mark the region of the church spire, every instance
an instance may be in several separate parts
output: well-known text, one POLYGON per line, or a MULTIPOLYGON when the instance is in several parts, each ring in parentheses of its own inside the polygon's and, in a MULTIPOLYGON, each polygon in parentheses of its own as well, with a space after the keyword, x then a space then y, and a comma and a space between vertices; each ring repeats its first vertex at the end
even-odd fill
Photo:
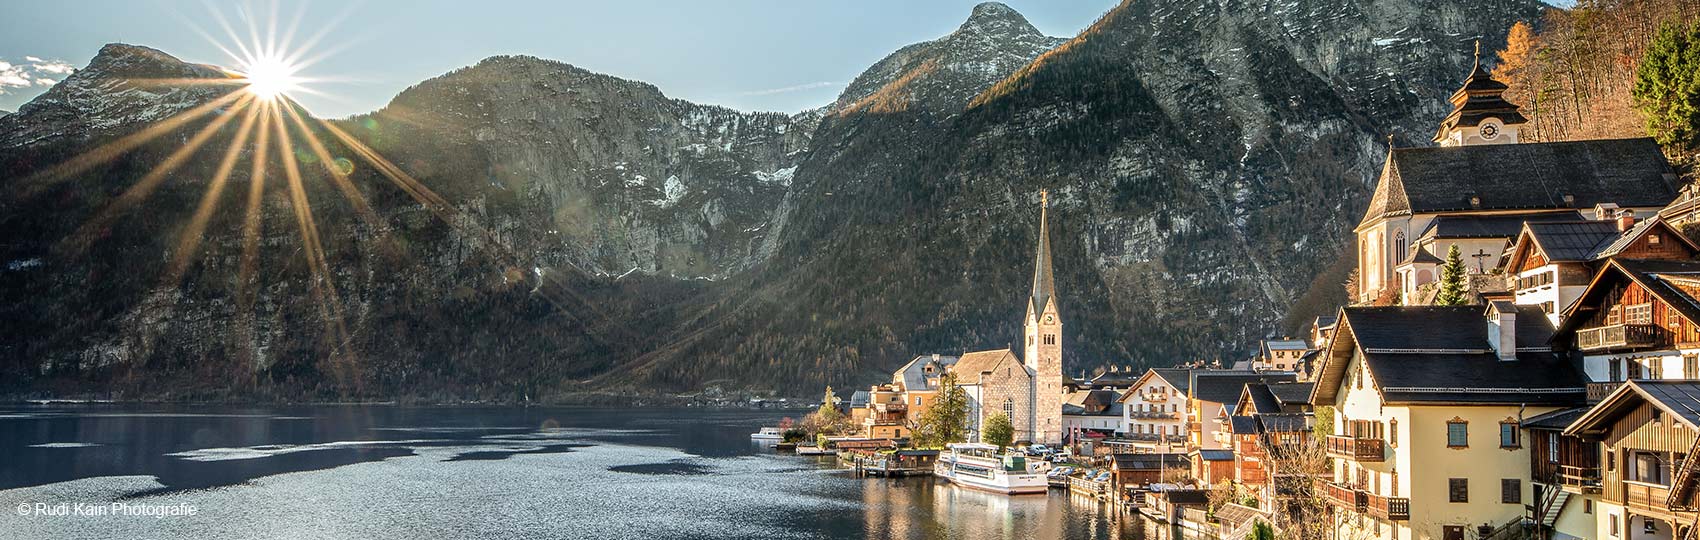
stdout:
POLYGON ((1507 85, 1494 79, 1491 72, 1482 65, 1479 39, 1475 45, 1473 66, 1470 73, 1461 86, 1449 99, 1455 109, 1445 118, 1433 140, 1443 146, 1460 146, 1480 144, 1508 144, 1517 142, 1518 127, 1528 120, 1520 114, 1518 106, 1505 100, 1503 95, 1508 89, 1507 85))
POLYGON ((1047 209, 1048 205, 1048 192, 1041 189, 1041 211, 1033 282, 1031 296, 1030 316, 1036 320, 1043 312, 1047 303, 1055 296, 1055 290, 1052 263, 1051 251, 1048 239, 1047 209))

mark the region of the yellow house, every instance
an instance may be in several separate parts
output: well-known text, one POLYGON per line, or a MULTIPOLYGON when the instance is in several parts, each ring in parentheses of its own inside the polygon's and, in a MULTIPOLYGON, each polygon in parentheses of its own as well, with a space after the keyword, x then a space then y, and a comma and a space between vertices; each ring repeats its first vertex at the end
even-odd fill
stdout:
POLYGON ((1487 306, 1351 307, 1341 310, 1339 328, 1326 353, 1310 400, 1317 408, 1333 407, 1332 431, 1325 446, 1334 464, 1334 478, 1316 485, 1336 509, 1332 516, 1340 538, 1379 538, 1405 540, 1460 540, 1479 537, 1480 526, 1498 527, 1522 522, 1530 496, 1530 455, 1520 433, 1522 419, 1584 402, 1585 388, 1581 373, 1546 345, 1553 330, 1540 308, 1495 302, 1487 306))

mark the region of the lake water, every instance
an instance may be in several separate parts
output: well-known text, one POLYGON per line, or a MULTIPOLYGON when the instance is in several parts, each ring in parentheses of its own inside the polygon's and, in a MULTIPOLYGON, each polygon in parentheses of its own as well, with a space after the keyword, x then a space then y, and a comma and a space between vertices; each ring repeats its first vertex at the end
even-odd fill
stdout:
POLYGON ((387 539, 672 538, 1135 539, 1146 535, 1095 503, 1060 494, 1008 497, 961 489, 929 479, 862 479, 832 467, 830 459, 777 455, 752 443, 747 435, 789 413, 747 410, 333 406, 252 408, 113 405, 0 406, 0 539, 122 538, 153 539, 387 539))

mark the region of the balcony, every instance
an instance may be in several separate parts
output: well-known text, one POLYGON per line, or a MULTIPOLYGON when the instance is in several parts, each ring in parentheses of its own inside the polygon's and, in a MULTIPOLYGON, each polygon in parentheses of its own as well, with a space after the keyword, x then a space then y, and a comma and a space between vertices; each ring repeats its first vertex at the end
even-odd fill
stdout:
POLYGON ((1561 489, 1577 493, 1599 493, 1601 489, 1599 467, 1584 467, 1565 465, 1560 465, 1558 477, 1561 489))
POLYGON ((1178 419, 1178 413, 1167 411, 1141 411, 1135 410, 1128 413, 1129 418, 1148 419, 1178 419))
POLYGON ((1316 489, 1331 506, 1359 512, 1364 512, 1366 505, 1366 493, 1355 489, 1349 486, 1321 479, 1316 479, 1316 489))
POLYGON ((1170 394, 1166 392, 1147 392, 1142 394, 1143 399, 1152 402, 1166 402, 1169 400, 1170 394))
POLYGON ((1598 382, 1586 384, 1586 401, 1590 404, 1598 403, 1624 383, 1619 381, 1617 382, 1598 382))
POLYGON ((1650 324, 1617 324, 1578 330, 1576 334, 1577 348, 1583 351, 1592 351, 1654 347, 1660 343, 1660 332, 1657 326, 1650 324))
POLYGON ((1374 517, 1395 521, 1406 521, 1410 519, 1410 502, 1408 498, 1386 497, 1364 492, 1366 513, 1374 517))
POLYGON ((1657 512, 1661 514, 1670 514, 1671 510, 1665 505, 1669 495, 1669 486, 1630 481, 1623 481, 1625 506, 1632 509, 1657 512))
POLYGON ((1385 460, 1385 443, 1382 439, 1358 438, 1349 436, 1329 435, 1326 440, 1326 452, 1329 456, 1363 462, 1381 462, 1385 460))

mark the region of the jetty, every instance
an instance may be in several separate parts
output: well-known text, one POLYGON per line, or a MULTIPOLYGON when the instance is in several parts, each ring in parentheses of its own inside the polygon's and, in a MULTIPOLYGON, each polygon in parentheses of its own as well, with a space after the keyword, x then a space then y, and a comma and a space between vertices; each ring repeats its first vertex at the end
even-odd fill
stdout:
POLYGON ((915 476, 932 476, 939 450, 890 450, 857 448, 841 450, 838 455, 841 464, 854 470, 858 476, 896 477, 915 476))

